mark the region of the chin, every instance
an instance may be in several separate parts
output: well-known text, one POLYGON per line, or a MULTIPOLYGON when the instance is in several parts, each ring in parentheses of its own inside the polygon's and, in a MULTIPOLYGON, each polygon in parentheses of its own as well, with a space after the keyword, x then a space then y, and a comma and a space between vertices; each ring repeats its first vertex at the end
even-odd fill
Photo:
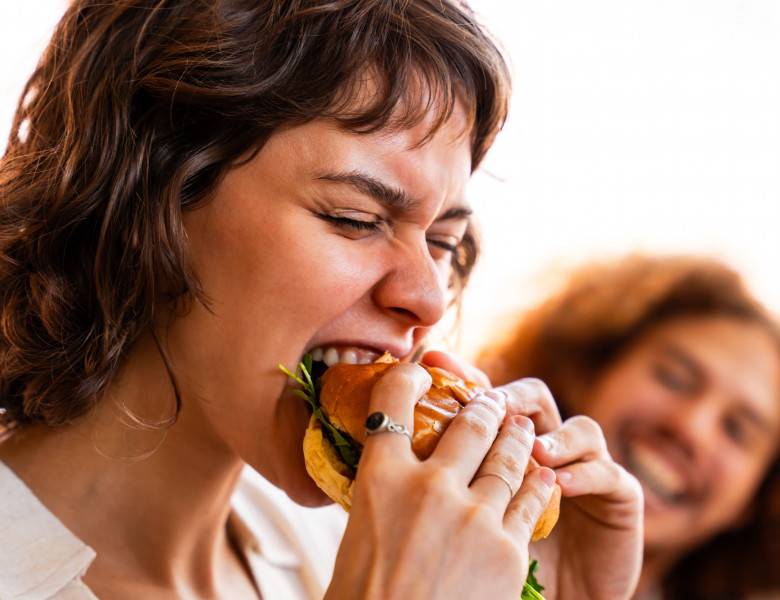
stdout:
POLYGON ((276 485, 282 489, 288 496, 292 500, 296 503, 303 506, 313 508, 321 507, 333 504, 335 502, 321 490, 311 478, 306 471, 302 459, 301 461, 301 470, 295 469, 300 475, 297 477, 285 478, 276 485))

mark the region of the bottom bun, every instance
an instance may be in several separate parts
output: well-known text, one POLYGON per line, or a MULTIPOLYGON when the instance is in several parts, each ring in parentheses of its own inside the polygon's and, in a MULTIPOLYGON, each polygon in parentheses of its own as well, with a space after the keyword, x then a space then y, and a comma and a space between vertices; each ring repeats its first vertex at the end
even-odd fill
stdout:
MULTIPOLYGON (((562 491, 561 487, 555 483, 553 490, 553 494, 540 518, 538 520, 533 531, 531 541, 536 541, 548 537, 551 532, 558 521, 562 491)), ((538 467, 538 463, 533 459, 530 460, 538 467)))
POLYGON ((304 436, 303 445, 304 458, 307 471, 319 488, 332 499, 340 504, 348 513, 351 509, 353 484, 354 486, 354 471, 341 460, 340 454, 336 447, 325 437, 322 425, 316 417, 312 415, 304 436))

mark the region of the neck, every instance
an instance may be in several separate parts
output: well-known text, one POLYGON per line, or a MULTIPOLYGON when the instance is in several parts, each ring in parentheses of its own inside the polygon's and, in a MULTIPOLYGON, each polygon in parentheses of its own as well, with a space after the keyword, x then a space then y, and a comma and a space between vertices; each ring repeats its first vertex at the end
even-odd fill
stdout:
POLYGON ((131 362, 94 411, 67 428, 53 429, 41 426, 20 432, 0 446, 0 458, 29 486, 39 499, 80 539, 98 554, 87 578, 97 571, 134 574, 163 585, 186 581, 198 587, 208 586, 220 559, 231 552, 224 528, 230 509, 229 502, 243 464, 200 415, 196 400, 185 407, 173 425, 155 430, 129 423, 129 413, 147 418, 163 405, 170 414, 173 396, 165 367, 147 364, 144 358, 131 362), (143 386, 133 384, 138 381, 136 373, 143 377, 143 386), (133 395, 136 390, 143 390, 143 397, 133 395))

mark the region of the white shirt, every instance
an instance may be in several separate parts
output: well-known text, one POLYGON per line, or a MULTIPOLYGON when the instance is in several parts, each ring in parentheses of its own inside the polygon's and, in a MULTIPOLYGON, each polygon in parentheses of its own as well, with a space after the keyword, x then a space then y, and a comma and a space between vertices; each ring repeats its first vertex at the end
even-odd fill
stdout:
MULTIPOLYGON (((249 566, 264 600, 320 600, 328 584, 347 516, 338 505, 313 509, 300 506, 291 501, 284 493, 247 466, 232 500, 233 509, 228 524, 231 534, 244 552, 249 566)), ((96 600, 96 596, 84 585, 82 578, 96 556, 95 552, 69 531, 35 496, 31 490, 0 460, 0 600, 96 600)))

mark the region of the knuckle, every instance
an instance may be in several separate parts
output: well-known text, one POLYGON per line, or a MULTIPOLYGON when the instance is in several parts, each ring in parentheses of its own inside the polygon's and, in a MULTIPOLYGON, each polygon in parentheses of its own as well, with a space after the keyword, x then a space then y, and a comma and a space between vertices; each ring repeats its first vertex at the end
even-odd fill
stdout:
POLYGON ((495 509, 485 502, 470 502, 464 511, 463 521, 465 525, 473 525, 482 531, 485 529, 486 524, 491 524, 496 522, 497 516, 495 509))
POLYGON ((534 377, 527 377, 518 381, 527 386, 534 394, 552 400, 553 396, 547 384, 541 379, 534 377))
POLYGON ((512 382, 501 387, 519 401, 521 406, 525 406, 529 413, 551 411, 557 414, 557 406, 550 390, 546 384, 540 379, 533 377, 527 377, 512 382))
POLYGON ((529 489, 529 496, 533 498, 534 502, 533 502, 535 511, 534 514, 535 517, 541 514, 542 510, 547 504, 552 493, 551 488, 538 486, 534 486, 529 489))
POLYGON ((570 426, 578 428, 582 430, 586 433, 594 436, 603 439, 603 432, 601 427, 593 418, 583 415, 577 415, 568 419, 567 422, 570 426))
POLYGON ((518 455, 511 453, 498 451, 493 454, 485 461, 488 465, 490 470, 506 473, 513 477, 521 477, 525 470, 525 465, 520 462, 518 455))
POLYGON ((481 439, 490 440, 494 439, 497 432, 498 422, 498 417, 493 410, 482 404, 472 403, 466 407, 470 410, 463 409, 456 418, 460 420, 461 424, 466 426, 481 439))
POLYGON ((504 434, 508 436, 511 440, 526 449, 530 450, 536 437, 534 433, 515 423, 513 427, 504 428, 504 434))
POLYGON ((612 482, 616 483, 623 479, 623 475, 624 471, 622 467, 615 462, 611 460, 607 461, 604 461, 604 467, 608 476, 612 482))
POLYGON ((437 495, 441 494, 447 497, 455 497, 459 485, 458 480, 454 473, 448 469, 443 467, 428 468, 423 477, 423 486, 427 491, 429 495, 437 495))
POLYGON ((555 404, 553 396, 546 383, 540 379, 533 377, 529 377, 521 379, 517 383, 522 387, 524 394, 528 399, 532 398, 541 406, 545 406, 551 404, 555 404))
POLYGON ((398 387, 409 388, 411 393, 417 393, 418 389, 424 391, 431 387, 432 378, 424 368, 416 364, 410 363, 399 363, 387 371, 375 384, 374 389, 378 389, 384 391, 396 390, 398 387))
POLYGON ((525 502, 513 503, 507 509, 507 515, 521 523, 528 536, 529 536, 533 530, 538 519, 538 510, 535 510, 525 502))

